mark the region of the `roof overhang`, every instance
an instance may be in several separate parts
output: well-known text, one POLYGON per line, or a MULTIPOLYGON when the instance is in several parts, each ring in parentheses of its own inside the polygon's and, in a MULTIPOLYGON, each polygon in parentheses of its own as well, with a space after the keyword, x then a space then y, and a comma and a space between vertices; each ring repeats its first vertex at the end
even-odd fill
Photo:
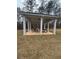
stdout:
POLYGON ((57 18, 55 19, 60 18, 60 16, 50 15, 46 14, 34 13, 21 11, 20 12, 19 11, 20 15, 27 17, 35 18, 36 17, 37 18, 42 17, 47 19, 48 18, 57 18))
POLYGON ((50 15, 46 14, 34 13, 33 13, 21 11, 17 13, 21 14, 20 15, 27 18, 26 21, 28 19, 33 22, 35 23, 39 23, 40 21, 41 16, 43 19, 44 24, 45 23, 53 20, 56 19, 58 20, 60 17, 61 16, 50 15))

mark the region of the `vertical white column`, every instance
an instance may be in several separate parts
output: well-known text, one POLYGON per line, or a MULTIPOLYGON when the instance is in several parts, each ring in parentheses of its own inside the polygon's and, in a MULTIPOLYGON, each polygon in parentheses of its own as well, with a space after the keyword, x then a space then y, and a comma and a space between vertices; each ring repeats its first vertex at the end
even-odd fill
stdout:
POLYGON ((24 36, 26 32, 26 22, 24 17, 23 19, 23 32, 24 36))
POLYGON ((30 30, 30 23, 28 19, 28 33, 30 30))
POLYGON ((57 19, 55 19, 54 24, 54 31, 53 29, 55 35, 56 33, 56 27, 57 19))
POLYGON ((41 16, 40 23, 40 33, 42 33, 43 23, 43 18, 41 16))
POLYGON ((49 33, 49 21, 48 23, 48 29, 47 29, 49 33))

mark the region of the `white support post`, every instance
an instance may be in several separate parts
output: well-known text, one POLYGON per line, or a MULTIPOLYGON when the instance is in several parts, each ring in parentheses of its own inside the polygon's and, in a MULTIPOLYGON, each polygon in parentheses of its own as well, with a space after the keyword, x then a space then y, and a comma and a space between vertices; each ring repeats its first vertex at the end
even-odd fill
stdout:
POLYGON ((48 29, 47 29, 49 33, 49 21, 48 23, 48 29))
POLYGON ((28 19, 28 33, 30 30, 30 23, 28 19))
POLYGON ((23 32, 24 36, 26 32, 26 22, 24 17, 23 19, 23 32))
POLYGON ((54 31, 53 29, 55 35, 56 33, 56 27, 57 19, 55 19, 54 24, 54 31))
POLYGON ((41 16, 40 23, 40 33, 42 33, 43 23, 43 18, 41 16))

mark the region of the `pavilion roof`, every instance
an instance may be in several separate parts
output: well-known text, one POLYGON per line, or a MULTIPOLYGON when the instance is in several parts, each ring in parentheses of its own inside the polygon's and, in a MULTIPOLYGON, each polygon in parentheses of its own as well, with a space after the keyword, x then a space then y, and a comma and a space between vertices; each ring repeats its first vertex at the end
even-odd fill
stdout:
POLYGON ((20 11, 17 13, 19 13, 23 16, 33 16, 44 17, 49 17, 56 18, 60 18, 60 16, 51 15, 39 13, 34 13, 28 12, 20 11))

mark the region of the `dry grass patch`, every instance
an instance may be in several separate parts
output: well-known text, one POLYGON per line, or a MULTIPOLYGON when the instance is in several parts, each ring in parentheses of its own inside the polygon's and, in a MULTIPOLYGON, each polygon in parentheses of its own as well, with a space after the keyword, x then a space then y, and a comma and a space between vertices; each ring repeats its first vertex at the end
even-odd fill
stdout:
POLYGON ((61 59, 60 56, 60 51, 61 53, 60 48, 60 42, 61 44, 60 35, 60 31, 57 32, 57 35, 51 35, 45 36, 47 35, 43 36, 23 36, 22 31, 23 30, 18 30, 17 33, 17 59, 61 59))

